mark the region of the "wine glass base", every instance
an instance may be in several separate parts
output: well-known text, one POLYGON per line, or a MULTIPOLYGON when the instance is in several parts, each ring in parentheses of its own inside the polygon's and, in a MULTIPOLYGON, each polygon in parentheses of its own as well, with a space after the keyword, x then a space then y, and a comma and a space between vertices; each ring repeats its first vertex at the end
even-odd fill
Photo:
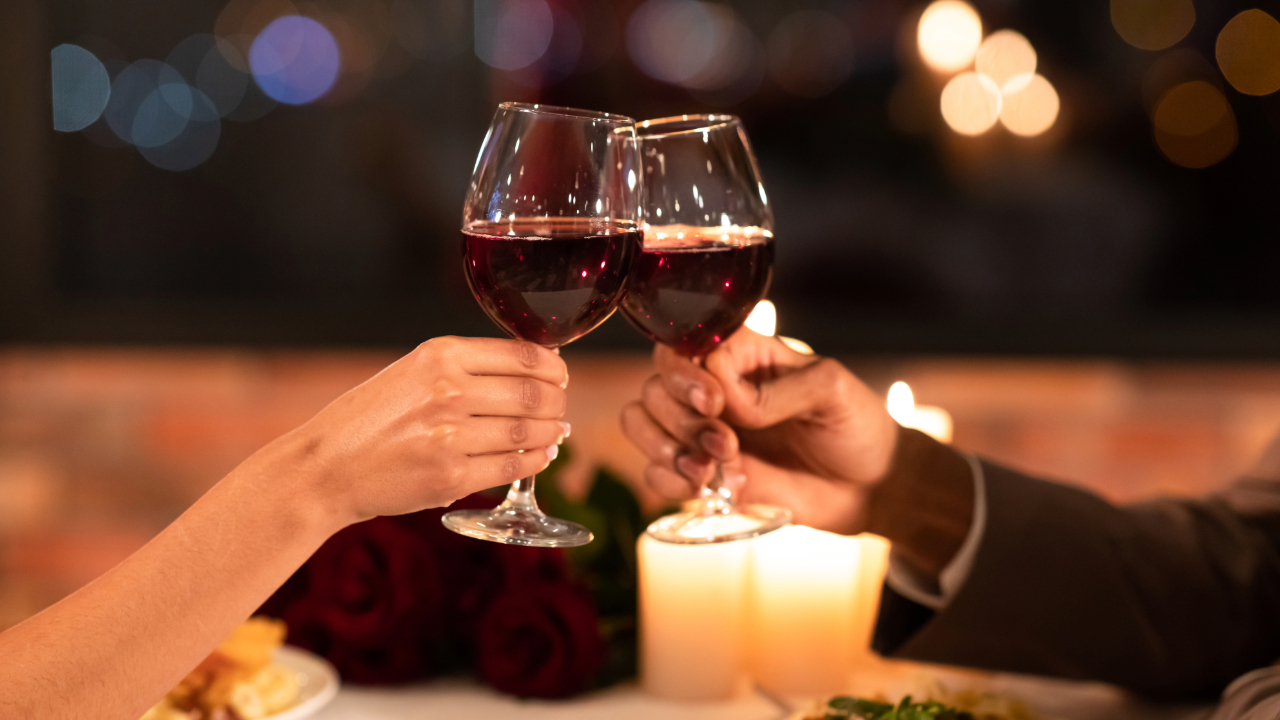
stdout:
POLYGON ((582 525, 528 510, 498 507, 492 510, 462 510, 450 512, 442 516, 442 522, 447 528, 468 537, 506 544, 537 547, 574 547, 584 545, 594 540, 592 533, 582 525))
POLYGON ((710 544, 749 539, 763 535, 788 525, 791 520, 791 512, 785 508, 761 505, 736 506, 733 512, 721 513, 684 512, 661 518, 650 525, 646 532, 656 540, 674 544, 710 544))

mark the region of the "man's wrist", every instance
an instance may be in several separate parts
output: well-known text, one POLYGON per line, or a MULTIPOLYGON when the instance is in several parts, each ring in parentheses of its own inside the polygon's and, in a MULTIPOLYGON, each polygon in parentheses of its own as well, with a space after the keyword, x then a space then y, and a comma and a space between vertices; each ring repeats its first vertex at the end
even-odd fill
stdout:
POLYGON ((913 429, 900 428, 892 463, 887 474, 869 493, 867 504, 867 530, 893 541, 895 555, 925 576, 936 579, 966 541, 974 513, 974 480, 969 462, 957 451, 913 429))

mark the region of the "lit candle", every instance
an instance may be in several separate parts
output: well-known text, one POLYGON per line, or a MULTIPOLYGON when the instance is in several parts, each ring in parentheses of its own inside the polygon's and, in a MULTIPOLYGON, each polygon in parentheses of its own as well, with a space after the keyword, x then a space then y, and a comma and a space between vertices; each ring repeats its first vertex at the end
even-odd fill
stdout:
POLYGON ((889 390, 886 403, 889 414, 902 426, 919 430, 944 443, 949 443, 952 438, 953 423, 950 414, 940 407, 920 405, 915 404, 913 394, 909 386, 904 382, 899 381, 894 383, 889 390))
POLYGON ((640 671, 642 688, 653 696, 675 700, 723 700, 745 691, 745 627, 748 597, 747 576, 751 542, 743 541, 704 545, 681 545, 664 543, 642 534, 637 546, 639 572, 640 671))
POLYGON ((890 542, 879 536, 865 533, 854 537, 859 546, 859 556, 854 603, 854 635, 852 644, 856 651, 855 663, 871 658, 871 643, 877 618, 884 580, 887 571, 890 542))
POLYGON ((752 553, 751 584, 750 670, 755 680, 770 691, 784 695, 814 695, 839 693, 847 687, 855 658, 860 654, 854 644, 857 639, 860 544, 856 538, 832 534, 801 526, 791 526, 754 540, 752 553))

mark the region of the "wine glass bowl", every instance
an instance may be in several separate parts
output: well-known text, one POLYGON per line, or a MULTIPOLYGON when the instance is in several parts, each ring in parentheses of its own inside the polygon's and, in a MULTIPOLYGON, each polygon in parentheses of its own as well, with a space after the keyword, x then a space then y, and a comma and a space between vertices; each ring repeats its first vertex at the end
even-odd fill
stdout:
MULTIPOLYGON (((633 120, 622 116, 553 106, 504 103, 498 107, 477 159, 463 212, 462 235, 463 268, 470 288, 485 313, 509 335, 553 349, 573 341, 603 323, 618 306, 643 239, 640 227, 640 172, 633 120)), ((463 535, 502 543, 546 547, 569 547, 591 542, 592 534, 581 525, 545 515, 536 506, 533 477, 515 481, 502 504, 493 510, 453 511, 442 516, 445 526, 463 535)))
MULTIPOLYGON (((692 115, 645 121, 637 124, 637 139, 644 170, 644 246, 629 280, 622 310, 631 323, 654 340, 697 362, 740 328, 770 286, 774 257, 773 216, 752 150, 739 120, 731 115, 692 115)), ((647 532, 658 540, 683 544, 701 544, 746 539, 783 527, 791 520, 789 511, 775 506, 737 505, 717 463, 715 477, 689 509, 653 523, 647 532)))

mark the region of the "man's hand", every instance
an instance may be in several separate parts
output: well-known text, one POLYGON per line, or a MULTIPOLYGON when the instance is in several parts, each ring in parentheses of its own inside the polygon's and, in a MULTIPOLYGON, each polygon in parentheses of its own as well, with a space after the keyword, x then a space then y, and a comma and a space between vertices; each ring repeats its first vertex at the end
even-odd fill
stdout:
POLYGON ((858 533, 866 527, 866 494, 889 472, 899 428, 886 411, 883 400, 837 361, 796 353, 776 339, 743 328, 727 340, 700 365, 659 344, 654 351, 657 374, 644 383, 641 400, 626 405, 621 416, 624 432, 650 459, 644 478, 654 490, 671 499, 688 499, 713 476, 715 460, 724 463, 725 482, 741 493, 742 500, 791 508, 796 523, 842 533, 858 533))

